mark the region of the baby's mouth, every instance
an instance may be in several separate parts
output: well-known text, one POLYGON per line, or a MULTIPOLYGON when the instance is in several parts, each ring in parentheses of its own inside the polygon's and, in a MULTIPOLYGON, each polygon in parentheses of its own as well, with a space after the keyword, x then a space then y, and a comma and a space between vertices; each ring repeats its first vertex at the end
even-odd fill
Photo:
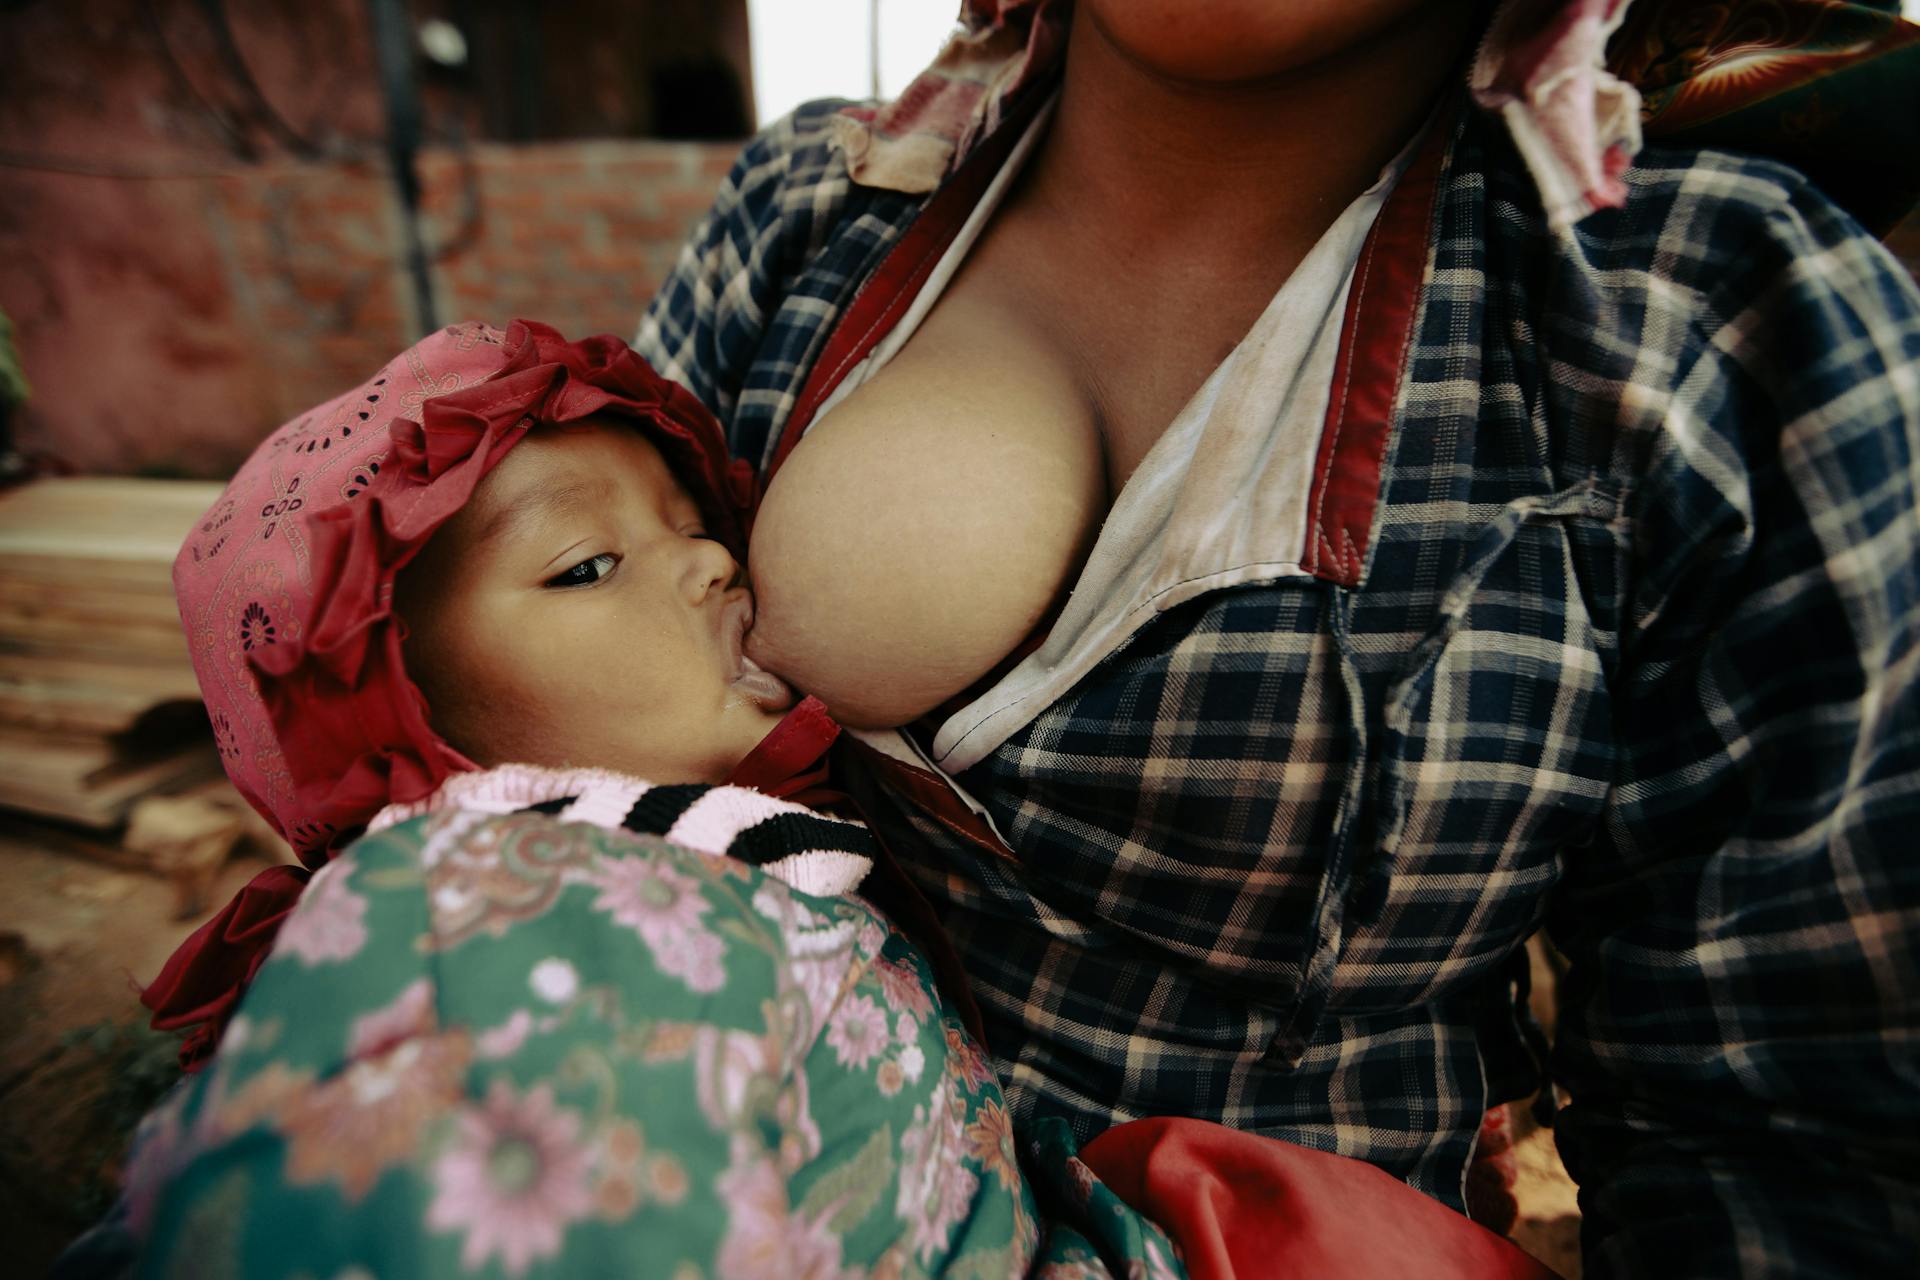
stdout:
POLYGON ((744 654, 744 638, 754 621, 754 607, 751 595, 743 593, 739 598, 725 604, 722 619, 722 637, 725 644, 728 676, 731 687, 757 706, 766 711, 785 711, 795 702, 794 692, 780 678, 758 666, 744 654))

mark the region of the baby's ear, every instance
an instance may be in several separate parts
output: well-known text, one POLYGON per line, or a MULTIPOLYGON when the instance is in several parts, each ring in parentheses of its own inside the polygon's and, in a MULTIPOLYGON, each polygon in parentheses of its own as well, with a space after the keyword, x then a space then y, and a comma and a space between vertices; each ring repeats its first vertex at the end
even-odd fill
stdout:
POLYGON ((421 562, 417 559, 396 576, 391 603, 391 617, 401 648, 404 678, 417 694, 429 703, 433 701, 427 687, 434 683, 432 674, 444 664, 437 662, 435 638, 440 632, 442 580, 430 571, 415 573, 408 572, 421 562))
POLYGON ((391 606, 396 616, 420 627, 435 613, 457 579, 463 560, 467 523, 457 514, 427 538, 394 574, 391 593, 391 606))
POLYGON ((463 681, 450 671, 450 665, 437 657, 431 635, 407 626, 397 613, 395 619, 401 644, 400 696, 411 698, 418 713, 434 734, 462 755, 476 759, 463 729, 472 710, 462 699, 463 681))

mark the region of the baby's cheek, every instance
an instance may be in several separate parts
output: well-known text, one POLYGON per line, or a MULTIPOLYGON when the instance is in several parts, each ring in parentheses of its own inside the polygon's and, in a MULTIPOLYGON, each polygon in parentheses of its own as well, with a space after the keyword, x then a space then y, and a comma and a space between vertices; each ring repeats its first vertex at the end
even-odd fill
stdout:
POLYGON ((418 647, 410 644, 405 660, 428 701, 430 724, 452 745, 478 764, 563 763, 568 744, 564 727, 574 720, 581 704, 592 709, 598 701, 576 677, 578 661, 562 661, 550 650, 552 631, 514 615, 501 616, 481 613, 457 617, 458 626, 440 626, 418 647))
POLYGON ((518 689, 498 681, 441 682, 428 697, 430 725, 456 749, 482 767, 518 762, 542 763, 548 736, 540 714, 546 709, 518 695, 518 689))

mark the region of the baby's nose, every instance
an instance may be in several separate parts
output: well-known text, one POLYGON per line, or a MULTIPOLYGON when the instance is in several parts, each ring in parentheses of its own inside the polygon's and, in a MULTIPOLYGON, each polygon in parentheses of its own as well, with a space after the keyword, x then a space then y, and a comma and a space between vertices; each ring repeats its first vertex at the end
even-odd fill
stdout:
POLYGON ((740 568, 726 548, 718 542, 710 539, 692 539, 692 551, 689 565, 688 580, 691 595, 695 603, 702 601, 711 591, 728 589, 741 574, 740 568))

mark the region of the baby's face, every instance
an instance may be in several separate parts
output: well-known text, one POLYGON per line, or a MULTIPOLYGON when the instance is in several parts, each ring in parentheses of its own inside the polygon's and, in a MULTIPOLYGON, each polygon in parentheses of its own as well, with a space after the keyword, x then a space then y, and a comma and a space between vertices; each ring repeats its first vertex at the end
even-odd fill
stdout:
POLYGON ((477 763, 601 767, 661 782, 720 782, 777 724, 794 696, 777 679, 741 666, 741 636, 752 623, 753 605, 738 566, 721 544, 707 537, 700 512, 655 448, 631 427, 613 423, 584 430, 535 430, 512 450, 402 574, 396 589, 396 609, 407 624, 406 667, 427 698, 434 728, 477 763))

